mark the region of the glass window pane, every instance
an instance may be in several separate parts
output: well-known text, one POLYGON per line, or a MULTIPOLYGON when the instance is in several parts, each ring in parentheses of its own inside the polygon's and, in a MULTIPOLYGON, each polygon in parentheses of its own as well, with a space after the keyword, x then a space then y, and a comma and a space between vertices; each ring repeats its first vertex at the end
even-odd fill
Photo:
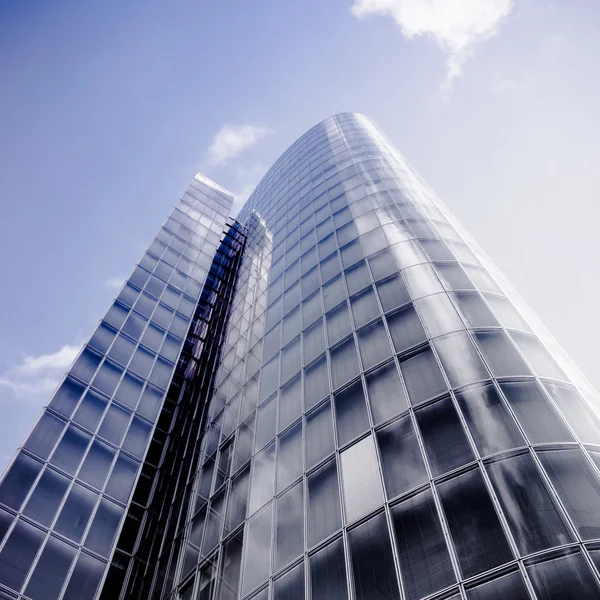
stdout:
POLYGON ((48 468, 43 473, 25 507, 24 514, 36 520, 44 525, 49 526, 55 517, 58 508, 70 483, 68 478, 48 468))
POLYGON ((593 410, 574 388, 549 382, 544 382, 544 386, 581 441, 597 444, 600 444, 600 420, 593 410))
POLYGON ((7 471, 4 479, 0 485, 0 502, 18 511, 20 506, 27 495, 43 466, 41 463, 22 453, 19 453, 14 462, 7 471))
POLYGON ((298 418, 302 413, 302 403, 301 376, 299 375, 281 388, 279 399, 279 431, 284 429, 298 418))
MULTIPOLYGON (((243 550, 243 531, 235 535, 224 547, 224 557, 221 565, 222 573, 221 589, 217 596, 225 600, 229 598, 236 598, 241 574, 241 562, 243 550)), ((202 596, 196 596, 194 600, 201 600, 202 596)), ((180 600, 186 600, 184 597, 180 600)), ((191 594, 189 599, 192 600, 191 594)))
POLYGON ((467 590, 467 596, 468 600, 495 600, 500 598, 504 598, 512 600, 529 600, 530 597, 522 578, 518 570, 508 574, 476 586, 467 590))
POLYGON ((342 527, 337 472, 335 460, 331 460, 308 476, 308 544, 310 548, 342 527))
POLYGON ((51 537, 47 542, 29 581, 25 593, 33 600, 56 600, 60 594, 66 576, 70 566, 74 558, 76 549, 55 538, 51 537))
POLYGON ((118 401, 127 406, 133 409, 136 407, 144 385, 144 381, 130 373, 126 372, 119 386, 115 396, 118 401))
POLYGON ((46 459, 54 447, 62 432, 66 424, 63 420, 45 411, 39 421, 24 443, 24 447, 31 452, 44 459, 46 459))
POLYGON ((315 320, 323 314, 323 310, 321 302, 321 296, 319 291, 310 298, 304 301, 302 305, 303 317, 303 328, 309 325, 315 320))
POLYGON ((304 375, 304 387, 305 409, 308 410, 316 405, 322 399, 329 394, 329 383, 327 367, 327 358, 323 357, 305 370, 304 375))
POLYGON ((384 514, 379 514, 365 523, 350 531, 348 535, 349 540, 355 592, 357 598, 381 598, 387 600, 400 600, 400 594, 394 564, 388 529, 384 514))
POLYGON ((579 553, 569 555, 528 566, 527 571, 538 597, 551 600, 596 600, 600 595, 600 590, 583 556, 579 553))
POLYGON ((463 266, 469 277, 475 284, 477 288, 483 291, 488 291, 501 294, 502 292, 493 277, 484 269, 480 267, 472 265, 463 265, 463 266))
POLYGON ((506 333, 500 331, 488 332, 476 331, 474 334, 476 342, 494 375, 497 377, 523 375, 529 375, 530 371, 516 349, 509 340, 506 333))
POLYGON ((259 400, 261 401, 269 397, 279 386, 279 356, 278 356, 267 364, 261 371, 259 400))
POLYGON ((491 463, 487 468, 496 493, 520 551, 524 555, 555 546, 563 545, 573 541, 572 537, 559 514, 551 497, 536 467, 530 454, 524 454, 509 459, 491 463))
POLYGON ((150 385, 147 385, 143 393, 139 404, 137 408, 139 414, 151 420, 155 419, 162 404, 164 392, 150 385))
POLYGON ((323 287, 323 293, 325 310, 329 310, 341 302, 346 296, 346 291, 343 278, 340 276, 323 287))
POLYGON ((485 294, 486 298, 503 326, 509 329, 518 329, 527 331, 531 330, 523 318, 512 303, 507 298, 493 294, 485 294))
POLYGON ((94 551, 104 557, 109 557, 120 522, 124 512, 124 509, 106 499, 102 499, 95 515, 90 529, 86 537, 85 546, 89 549, 94 551))
POLYGON ((515 382, 501 383, 500 387, 531 443, 537 443, 563 441, 574 441, 573 437, 557 413, 550 405, 539 385, 534 381, 515 382))
POLYGON ((277 465, 277 490, 280 491, 284 489, 301 475, 303 471, 302 450, 302 421, 301 421, 280 436, 279 443, 277 465))
POLYGON ((107 475, 115 455, 116 451, 99 441, 94 441, 91 446, 78 475, 79 479, 98 489, 102 489, 107 475))
POLYGON ((368 285, 370 285, 370 277, 365 262, 362 261, 345 272, 346 280, 348 288, 350 294, 353 294, 364 288, 368 285))
POLYGON ((275 450, 275 444, 273 444, 254 457, 250 490, 249 509, 249 514, 253 514, 259 508, 272 498, 273 493, 275 450))
POLYGON ((450 397, 447 397, 414 412, 422 434, 427 456, 433 475, 437 476, 475 460, 474 456, 460 421, 450 397))
POLYGON ((98 435, 118 446, 120 445, 130 420, 131 413, 113 404, 109 407, 99 431, 98 435))
POLYGON ((400 275, 398 275, 381 282, 377 283, 377 289, 384 311, 386 312, 410 302, 410 296, 400 275))
POLYGON ((96 430, 108 403, 106 399, 91 390, 88 390, 82 400, 73 418, 73 421, 92 431, 96 430))
POLYGON ((238 525, 242 523, 246 515, 246 511, 249 486, 249 468, 246 468, 232 480, 232 484, 228 500, 228 506, 225 527, 227 532, 233 531, 238 525))
POLYGON ((522 446, 526 443, 513 418, 503 403, 499 394, 493 384, 489 383, 482 386, 456 393, 457 400, 480 454, 484 457, 491 454, 516 447, 522 446))
POLYGON ((369 435, 344 451, 340 454, 340 460, 346 521, 350 522, 375 508, 383 503, 383 496, 375 448, 372 436, 369 435))
POLYGON ((325 340, 322 321, 320 319, 317 323, 304 333, 303 338, 303 349, 304 353, 303 358, 304 364, 308 364, 325 350, 325 340))
POLYGON ((340 537, 309 558, 310 566, 311 596, 312 600, 348 600, 343 542, 340 537))
POLYGON ((369 423, 362 384, 360 380, 334 395, 334 403, 336 415, 336 423, 338 435, 338 442, 340 446, 347 444, 350 440, 366 431, 369 427, 369 423))
POLYGON ((405 416, 377 432, 377 439, 381 454, 382 467, 388 498, 392 498, 405 492, 417 486, 426 481, 428 477, 425 468, 421 452, 410 416, 405 416))
POLYGON ((85 388, 85 387, 68 376, 56 392, 51 401, 50 405, 53 409, 67 417, 70 417, 75 407, 85 388))
POLYGON ((394 258, 389 249, 384 249, 377 254, 370 256, 368 261, 371 268, 371 271, 375 280, 377 280, 397 272, 397 266, 394 258))
POLYGON ((464 329, 464 325, 450 300, 446 294, 435 294, 421 299, 415 302, 431 338, 448 333, 456 331, 460 331, 464 329))
POLYGON ((600 538, 600 483, 594 471, 579 449, 562 450, 538 452, 540 460, 570 517, 583 540, 600 538))
POLYGON ((274 396, 259 407, 257 411, 255 446, 255 452, 261 449, 275 436, 276 430, 277 406, 277 397, 274 396))
POLYGON ((442 283, 447 290, 474 289, 474 286, 465 272, 459 263, 435 263, 434 265, 436 273, 437 273, 442 283))
POLYGON ((355 326, 358 328, 377 317, 380 313, 375 294, 372 288, 369 289, 356 296, 351 299, 351 305, 355 326))
POLYGON ((391 361, 372 372, 366 376, 367 388, 373 421, 375 425, 385 421, 409 408, 404 389, 401 384, 398 372, 395 363, 391 361))
POLYGON ((392 314, 385 315, 388 325, 395 349, 399 353, 409 348, 426 340, 427 338, 420 321, 413 307, 410 306, 392 314))
POLYGON ((89 348, 85 348, 70 370, 71 374, 89 384, 103 356, 91 351, 89 348))
POLYGON ((83 598, 93 598, 95 594, 105 569, 106 564, 86 554, 82 553, 79 557, 62 600, 80 600, 83 598))
POLYGON ((290 571, 275 581, 273 587, 273 600, 295 600, 304 598, 305 594, 304 585, 304 565, 301 563, 290 571))
POLYGON ((123 454, 120 454, 115 464, 106 489, 106 493, 112 496, 116 499, 124 503, 128 501, 131 490, 139 467, 139 463, 123 454))
POLYGON ((452 387, 456 387, 481 380, 489 379, 490 375, 481 358, 468 335, 465 333, 456 333, 435 340, 434 344, 449 380, 452 387))
POLYGON ((472 328, 481 327, 497 327, 499 324, 479 293, 474 292, 472 293, 457 293, 452 295, 457 306, 467 326, 472 328))
POLYGON ((54 452, 51 459, 51 463, 73 475, 79 466, 81 459, 92 437, 73 426, 69 426, 65 432, 57 448, 54 452))
POLYGON ((299 336, 296 341, 291 343, 288 347, 283 350, 281 354, 281 382, 284 383, 301 368, 301 342, 299 336))
POLYGON ((435 273, 429 264, 419 264, 403 271, 407 286, 411 293, 411 297, 415 300, 424 296, 444 291, 435 273))
POLYGON ((309 469, 334 451, 333 425, 330 404, 329 400, 312 412, 306 417, 305 446, 306 467, 309 469))
MULTIPOLYGON (((90 346, 98 350, 102 353, 106 353, 112 342, 115 336, 116 331, 104 323, 100 323, 100 324, 88 342, 90 346)), ((133 287, 128 289, 133 290, 133 287)))
POLYGON ((405 359, 400 362, 400 367, 412 405, 416 405, 443 392, 447 389, 438 365, 430 348, 426 348, 415 355, 405 359))
POLYGON ((304 548, 304 520, 303 497, 303 483, 299 482, 284 494, 277 500, 277 515, 276 536, 275 571, 287 564, 302 553, 304 548))
POLYGON ((392 516, 405 592, 408 599, 417 599, 450 585, 456 581, 445 540, 431 491, 428 489, 392 508, 392 516))
POLYGON ((474 469, 439 485, 438 489, 464 577, 472 576, 512 560, 513 556, 493 506, 479 469, 474 469))
POLYGON ((128 432, 122 447, 130 453, 138 458, 142 458, 146 451, 152 428, 150 424, 138 417, 134 415, 128 432))
POLYGON ((127 365, 131 357, 136 346, 135 342, 130 340, 122 334, 119 334, 116 339, 108 355, 111 358, 115 361, 123 365, 127 365))
POLYGON ((331 352, 331 373, 334 390, 345 383, 349 381, 359 373, 359 368, 355 345, 353 337, 349 339, 334 348, 331 352))
POLYGON ((45 535, 42 531, 20 520, 19 520, 11 532, 0 554, 0 582, 12 589, 20 589, 26 577, 30 567, 44 539, 45 535))
POLYGON ((89 518, 98 499, 98 495, 80 485, 74 484, 63 506, 55 526, 55 530, 75 542, 80 541, 87 526, 89 518))
POLYGON ((387 333, 381 319, 369 325, 360 330, 357 334, 363 369, 369 369, 392 355, 392 351, 389 342, 387 333))
POLYGON ((270 553, 263 550, 271 547, 271 535, 273 506, 271 502, 265 509, 250 520, 246 525, 245 544, 245 551, 243 561, 243 571, 242 594, 245 594, 257 586, 268 577, 270 564, 270 553))
POLYGON ((351 327, 348 310, 346 304, 344 304, 332 312, 326 315, 328 343, 330 347, 350 333, 351 327))
POLYGON ((513 332, 511 336, 535 373, 539 376, 564 380, 567 379, 564 373, 550 354, 537 337, 521 333, 513 332))

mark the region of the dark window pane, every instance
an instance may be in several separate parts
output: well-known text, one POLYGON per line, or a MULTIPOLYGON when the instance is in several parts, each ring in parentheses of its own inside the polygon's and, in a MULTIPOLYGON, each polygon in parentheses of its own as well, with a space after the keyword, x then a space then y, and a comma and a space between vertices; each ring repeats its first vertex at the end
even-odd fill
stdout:
POLYGON ((446 386, 437 363, 430 348, 428 348, 415 355, 401 361, 400 365, 402 373, 412 405, 416 405, 427 399, 446 391, 446 386))
POLYGON ((469 577, 514 559, 508 544, 480 472, 476 468, 439 485, 438 488, 463 575, 469 577))
POLYGON ((496 377, 526 375, 530 374, 529 369, 510 341, 505 333, 500 331, 488 332, 476 331, 474 335, 477 343, 492 372, 496 377))
POLYGON ((303 342, 303 352, 304 350, 303 358, 304 364, 308 364, 325 350, 325 341, 322 320, 320 320, 304 333, 303 342))
POLYGON ((291 561, 302 553, 304 548, 304 520, 303 497, 303 482, 299 483, 282 495, 277 501, 276 549, 275 558, 275 570, 277 570, 291 561))
POLYGON ((85 348, 79 357, 73 365, 71 369, 71 374, 89 384, 103 356, 91 351, 89 348, 85 348))
POLYGON ((115 405, 110 405, 101 425, 98 435, 115 444, 116 445, 120 445, 132 414, 115 405))
POLYGON ((479 451, 482 456, 525 445, 525 441, 519 430, 513 418, 503 403, 499 394, 493 384, 489 383, 485 385, 460 392, 456 394, 458 403, 479 451))
POLYGON ((138 417, 134 416, 123 444, 123 448, 138 458, 142 458, 145 453, 152 428, 150 424, 138 417))
POLYGON ((581 441, 596 444, 600 444, 600 421, 597 415, 588 404, 577 392, 575 388, 549 382, 545 382, 544 386, 581 441))
POLYGON ((123 503, 127 502, 139 467, 139 463, 123 454, 120 454, 115 464, 106 488, 106 493, 112 496, 123 503))
POLYGON ((392 361, 380 367, 366 376, 367 388, 372 415, 375 425, 387 420, 392 417, 402 412, 408 408, 408 404, 404 390, 401 384, 398 372, 395 363, 392 361))
POLYGON ((0 554, 0 582, 9 587, 18 590, 20 589, 25 579, 31 565, 44 539, 45 535, 42 531, 24 522, 19 520, 11 532, 0 554))
POLYGON ((251 515, 259 508, 272 498, 273 494, 273 490, 275 461, 275 444, 273 444, 255 456, 253 460, 248 513, 251 515))
POLYGON ((410 416, 405 416, 377 432, 377 438, 380 448, 383 473, 388 497, 392 498, 422 483, 428 479, 421 453, 410 416))
POLYGON ((365 262, 361 261, 360 263, 345 271, 347 285, 350 294, 353 294, 370 284, 370 279, 365 262))
POLYGON ((42 475, 24 509, 24 514, 34 519, 47 526, 50 525, 63 498, 69 484, 70 480, 54 471, 47 468, 42 475))
POLYGON ((397 275, 377 284, 377 289, 384 311, 388 311, 405 304, 410 301, 410 296, 400 275, 397 275))
POLYGON ((354 339, 351 337, 331 351, 331 371, 333 386, 336 389, 350 380, 359 373, 359 368, 354 339))
POLYGON ((86 537, 85 544, 86 547, 105 557, 109 556, 124 510, 112 502, 102 499, 95 515, 90 529, 86 537))
POLYGON ((57 448, 54 452, 51 459, 51 463, 64 470, 71 475, 75 473, 91 439, 91 436, 73 426, 69 426, 65 432, 57 448))
POLYGON ((357 296, 351 299, 351 304, 354 321, 356 328, 360 327, 368 322, 372 320, 380 314, 380 310, 373 290, 370 287, 369 289, 357 296))
POLYGON ((600 597, 600 590, 584 558, 580 553, 576 553, 526 567, 538 598, 546 600, 595 600, 600 597))
POLYGON ((405 590, 408 599, 416 599, 430 594, 455 582, 455 578, 444 536, 431 491, 426 490, 392 508, 392 514, 398 549, 401 573, 403 577, 405 590))
POLYGON ((523 454, 513 458, 492 463, 487 466, 496 493, 520 551, 524 555, 555 546, 567 544, 572 541, 572 537, 564 523, 534 463, 530 454, 523 454))
POLYGON ((593 470, 579 449, 572 450, 546 451, 538 453, 543 466, 576 528, 584 540, 593 539, 600 537, 600 484, 593 470))
POLYGON ((305 445, 306 468, 310 469, 321 460, 333 452, 335 447, 333 435, 333 426, 331 413, 330 402, 327 401, 306 417, 305 445))
POLYGON ((222 587, 218 597, 226 600, 229 598, 236 598, 241 574, 241 561, 243 549, 243 531, 237 534, 224 546, 224 558, 222 564, 222 587))
POLYGON ((55 526, 55 530, 75 542, 80 541, 88 522, 90 516, 98 498, 96 494, 80 485, 75 484, 72 488, 61 511, 55 526))
POLYGON ((331 460, 308 477, 308 543, 309 547, 313 546, 341 527, 341 517, 339 493, 336 464, 335 460, 331 460))
POLYGON ((86 554, 82 553, 79 557, 62 600, 81 600, 84 598, 93 598, 95 594, 105 569, 105 564, 98 560, 86 554))
POLYGON ((0 485, 0 502, 18 511, 20 507, 30 490, 43 465, 39 462, 20 452, 14 462, 7 471, 4 479, 0 485))
POLYGON ((385 315, 396 352, 401 352, 413 346, 426 340, 426 335, 414 308, 410 306, 392 314, 385 315))
POLYGON ((343 542, 341 538, 339 538, 309 558, 310 566, 311 594, 312 600, 347 600, 348 596, 346 577, 343 542))
POLYGON ((270 552, 265 552, 265 548, 271 548, 271 538, 273 506, 271 502, 263 511, 259 513, 248 522, 246 526, 245 543, 246 547, 243 562, 243 573, 242 594, 245 594, 257 586, 268 577, 270 564, 270 552))
POLYGON ((468 600, 495 600, 499 599, 522 600, 529 600, 530 597, 528 593, 522 578, 518 570, 506 575, 479 585, 466 591, 468 600))
POLYGON ((92 486, 102 490, 106 477, 115 455, 116 451, 99 441, 94 441, 92 444, 81 469, 78 475, 78 478, 92 486))
POLYGON ((524 431, 532 443, 538 443, 564 441, 573 441, 573 437, 557 413, 550 405, 539 385, 534 381, 501 383, 501 388, 524 431))
POLYGON ((96 393, 91 390, 88 390, 77 410, 73 418, 73 421, 90 430, 95 431, 107 405, 108 401, 99 394, 96 393))
POLYGON ((231 531, 244 521, 246 512, 249 484, 249 469, 247 468, 233 479, 228 501, 228 506, 225 527, 227 532, 231 531))
POLYGON ((355 592, 357 598, 364 599, 400 600, 400 595, 386 520, 384 514, 380 514, 349 532, 349 540, 355 592))
POLYGON ((304 564, 300 564, 274 582, 273 590, 273 600, 297 600, 303 598, 305 594, 304 585, 304 564))
POLYGON ((301 421, 280 436, 279 443, 277 465, 277 490, 280 491, 284 489, 301 475, 303 471, 302 450, 302 422, 301 421))
POLYGON ((26 588, 25 593, 34 600, 55 600, 59 595, 63 585, 65 577, 74 558, 76 550, 72 547, 57 539, 51 537, 46 544, 26 588))
POLYGON ((137 409, 141 415, 151 420, 155 419, 161 406, 164 393, 160 390, 149 385, 147 385, 143 393, 137 409))
POLYGON ((137 406, 139 398, 141 394, 144 382, 143 380, 128 372, 126 372, 120 384, 116 393, 115 398, 123 404, 133 409, 137 406))
POLYGON ((315 406, 322 399, 329 394, 329 383, 327 367, 327 358, 323 357, 304 371, 304 387, 305 407, 306 411, 315 406))
POLYGON ((334 395, 334 402, 336 417, 336 422, 338 437, 338 442, 341 447, 352 439, 366 431, 369 427, 368 417, 362 384, 360 380, 334 395))
POLYGON ((363 369, 367 370, 391 356, 392 352, 389 342, 388 336, 381 319, 370 325, 360 330, 357 334, 363 369))
POLYGON ((28 437, 24 444, 26 449, 45 460, 53 449, 63 430, 66 423, 62 420, 47 412, 44 412, 41 417, 38 423, 28 437))
POLYGON ((84 386, 67 377, 55 394, 50 403, 50 405, 53 409, 67 417, 70 417, 75 407, 85 388, 84 386))
POLYGON ((123 369, 105 360, 93 380, 92 385, 99 390, 109 396, 111 396, 115 390, 123 371, 123 369))
POLYGON ((370 435, 340 453, 340 466, 342 474, 342 484, 345 509, 345 517, 347 521, 352 521, 379 506, 383 503, 383 495, 373 437, 370 435))
POLYGON ((415 412, 422 435, 429 463, 434 477, 454 469, 475 459, 451 399, 447 397, 441 400, 422 408, 415 412))
POLYGON ((345 303, 332 312, 326 315, 327 331, 328 343, 330 347, 350 333, 351 328, 348 310, 345 303))

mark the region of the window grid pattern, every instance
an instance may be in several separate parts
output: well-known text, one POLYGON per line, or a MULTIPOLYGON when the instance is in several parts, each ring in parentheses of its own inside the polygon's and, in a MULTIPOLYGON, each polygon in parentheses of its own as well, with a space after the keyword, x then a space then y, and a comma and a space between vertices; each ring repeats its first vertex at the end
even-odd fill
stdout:
POLYGON ((148 450, 172 380, 191 327, 197 335, 201 326, 194 316, 231 208, 233 196, 199 174, 184 194, 82 350, 7 469, 0 484, 0 512, 4 526, 0 538, 0 590, 12 598, 97 598, 141 472, 149 461, 148 450))
MULTIPOLYGON (((245 289, 236 297, 218 383, 210 409, 199 470, 194 479, 196 489, 208 490, 189 511, 187 547, 194 560, 179 562, 172 583, 153 592, 153 598, 175 598, 182 585, 203 589, 204 574, 209 568, 215 598, 278 598, 290 593, 319 597, 314 577, 336 597, 485 597, 492 590, 515 589, 532 598, 544 597, 528 561, 551 564, 559 552, 580 552, 588 580, 599 585, 591 553, 599 544, 593 524, 566 490, 577 481, 590 480, 587 503, 597 498, 598 474, 594 450, 600 439, 595 428, 583 425, 588 417, 596 423, 597 396, 461 226, 372 123, 360 115, 346 114, 327 119, 300 138, 271 168, 240 213, 241 222, 259 216, 270 236, 257 262, 269 284, 249 300, 245 289), (385 579, 370 580, 363 561, 374 553, 389 563, 385 579), (432 536, 400 546, 402 537, 423 528, 432 536), (217 535, 206 517, 223 507, 217 535), (235 539, 240 545, 233 564, 225 549, 235 539), (535 491, 524 493, 527 481, 535 481, 535 491), (218 475, 216 465, 227 463, 228 470, 218 475), (577 475, 564 465, 579 465, 577 475)), ((241 269, 240 280, 253 279, 241 269)))

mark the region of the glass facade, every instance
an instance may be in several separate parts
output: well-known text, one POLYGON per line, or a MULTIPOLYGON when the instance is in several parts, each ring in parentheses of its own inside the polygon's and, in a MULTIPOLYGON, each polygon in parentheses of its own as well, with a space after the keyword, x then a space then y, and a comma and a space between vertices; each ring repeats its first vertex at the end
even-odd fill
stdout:
POLYGON ((306 600, 583 599, 600 597, 600 398, 471 237, 371 121, 359 114, 341 114, 321 122, 296 141, 264 176, 235 221, 227 221, 232 195, 198 175, 99 325, 15 457, 0 484, 0 598, 162 600, 306 600))

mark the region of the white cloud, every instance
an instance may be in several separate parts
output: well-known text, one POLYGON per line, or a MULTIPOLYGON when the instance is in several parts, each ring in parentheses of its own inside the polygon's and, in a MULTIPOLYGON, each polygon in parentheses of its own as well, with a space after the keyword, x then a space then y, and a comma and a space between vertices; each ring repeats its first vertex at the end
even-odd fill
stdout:
POLYGON ((114 277, 110 277, 104 281, 104 286, 116 292, 116 291, 120 290, 126 279, 125 277, 121 276, 114 277))
POLYGON ((55 353, 36 356, 25 355, 20 363, 8 368, 0 376, 0 387, 10 391, 16 398, 34 402, 48 398, 73 361, 79 350, 79 345, 65 345, 55 353))
POLYGON ((446 78, 442 86, 442 91, 445 95, 450 92, 455 78, 460 75, 463 65, 472 52, 475 45, 490 38, 497 33, 500 23, 511 11, 514 5, 514 0, 354 0, 351 11, 358 19, 371 14, 390 15, 400 27, 403 35, 408 39, 418 36, 427 36, 433 38, 447 54, 447 69, 446 78))
POLYGON ((257 125, 249 124, 237 126, 226 124, 217 132, 208 151, 210 163, 214 165, 221 165, 229 160, 238 156, 245 150, 255 145, 270 132, 267 128, 257 125))

